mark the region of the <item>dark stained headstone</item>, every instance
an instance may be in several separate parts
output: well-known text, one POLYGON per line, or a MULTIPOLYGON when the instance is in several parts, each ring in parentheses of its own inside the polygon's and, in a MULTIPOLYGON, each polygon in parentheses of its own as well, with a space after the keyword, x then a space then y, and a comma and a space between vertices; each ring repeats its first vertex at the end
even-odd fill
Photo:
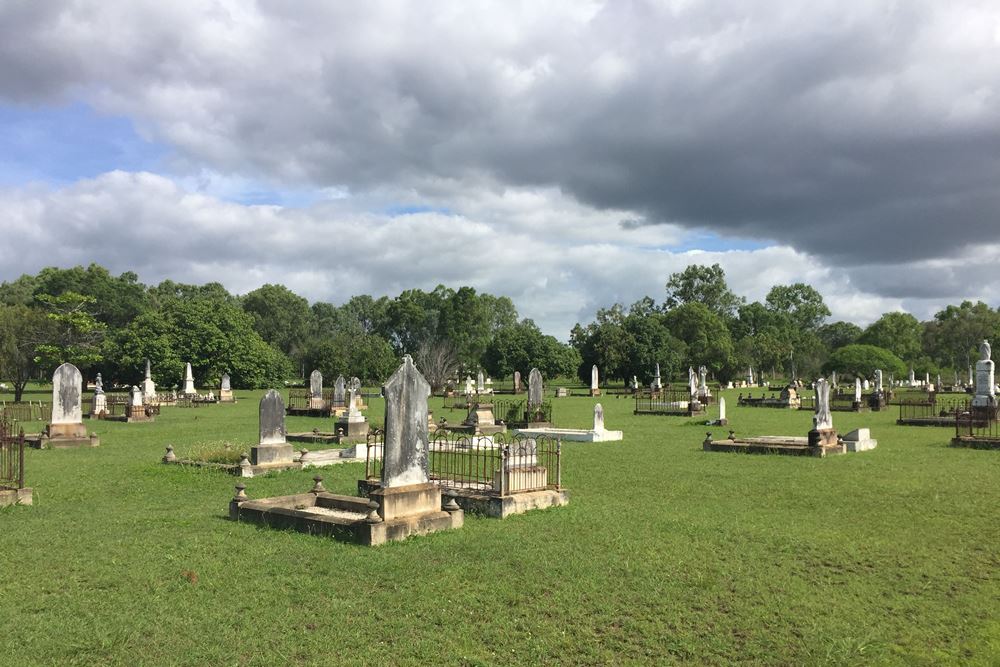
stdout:
POLYGON ((385 402, 385 429, 382 474, 382 488, 391 488, 429 482, 428 463, 428 398, 431 392, 430 385, 416 368, 411 357, 406 354, 401 365, 384 386, 385 402))
POLYGON ((268 445, 284 444, 286 440, 285 417, 285 406, 282 396, 278 391, 271 389, 262 398, 259 405, 259 445, 268 445))
POLYGON ((335 381, 333 397, 334 404, 343 404, 345 400, 345 379, 343 375, 339 375, 335 381))
POLYGON ((514 391, 515 394, 519 394, 521 391, 521 375, 520 371, 514 371, 513 377, 514 391))
POLYGON ((528 391, 528 406, 541 406, 543 398, 543 389, 542 376, 540 372, 537 368, 532 368, 529 374, 528 391))
POLYGON ((323 377, 319 370, 313 370, 310 375, 310 396, 316 398, 322 397, 323 381, 323 377))
POLYGON ((53 375, 53 394, 51 424, 82 424, 82 419, 81 393, 82 389, 82 374, 73 364, 65 363, 56 369, 53 375))

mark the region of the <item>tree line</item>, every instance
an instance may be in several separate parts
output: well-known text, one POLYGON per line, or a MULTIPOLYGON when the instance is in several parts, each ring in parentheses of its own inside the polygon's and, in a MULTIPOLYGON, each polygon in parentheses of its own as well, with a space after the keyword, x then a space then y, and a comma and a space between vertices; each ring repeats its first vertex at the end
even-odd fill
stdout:
POLYGON ((154 286, 143 285, 132 271, 115 276, 97 264, 67 269, 50 268, 0 284, 0 377, 13 383, 17 401, 28 379, 48 376, 61 362, 75 363, 90 380, 100 371, 107 383, 134 384, 142 380, 146 358, 151 360, 154 381, 163 388, 179 385, 185 362, 190 362, 198 385, 216 387, 222 374, 229 372, 234 388, 262 388, 319 370, 327 377, 356 376, 368 384, 378 384, 391 374, 402 354, 410 353, 436 390, 449 378, 482 369, 497 378, 538 367, 546 377, 573 376, 589 383, 591 366, 597 364, 604 379, 627 382, 634 376, 647 385, 658 363, 665 378, 683 378, 688 367, 706 366, 718 381, 743 378, 750 367, 773 376, 812 378, 831 371, 869 377, 877 367, 900 378, 911 368, 919 375, 962 372, 976 359, 979 340, 1000 337, 1000 312, 979 301, 948 306, 924 323, 907 313, 890 311, 865 328, 846 321, 829 322, 830 312, 819 292, 807 284, 774 285, 762 302, 748 302, 730 289, 721 266, 692 265, 668 277, 661 301, 648 296, 627 307, 618 303, 598 311, 593 322, 574 325, 567 344, 541 332, 531 319, 520 319, 512 300, 466 287, 406 290, 394 298, 357 295, 342 305, 309 301, 281 285, 265 285, 244 295, 232 295, 219 283, 192 285, 166 280, 154 286))
POLYGON ((687 368, 705 366, 720 382, 744 378, 751 367, 772 377, 811 378, 833 371, 858 377, 871 377, 877 368, 900 379, 912 368, 918 376, 943 374, 950 381, 956 371, 964 377, 966 368, 977 360, 980 340, 1000 337, 1000 312, 979 301, 949 305, 924 322, 905 312, 888 312, 865 328, 846 321, 828 322, 831 313, 819 292, 805 283, 773 286, 762 302, 749 302, 728 287, 723 269, 717 264, 711 266, 693 265, 668 277, 662 302, 647 296, 626 308, 620 303, 598 311, 594 322, 572 328, 571 343, 581 355, 580 379, 589 380, 591 364, 596 364, 606 376, 627 382, 634 376, 644 383, 650 382, 657 362, 665 377, 686 377, 687 368))
POLYGON ((222 373, 229 373, 235 388, 261 388, 275 385, 318 369, 327 377, 356 376, 366 383, 379 384, 393 372, 401 355, 410 353, 436 389, 449 377, 481 368, 500 378, 536 365, 549 377, 575 374, 581 360, 575 349, 542 332, 530 319, 520 319, 512 301, 466 287, 455 289, 439 286, 432 291, 408 290, 393 298, 360 295, 339 306, 324 302, 311 303, 282 285, 267 284, 242 296, 229 293, 221 284, 190 285, 167 280, 153 286, 143 285, 132 271, 116 276, 97 264, 67 269, 49 268, 0 284, 0 377, 13 383, 17 401, 29 379, 48 376, 59 363, 72 362, 91 380, 100 372, 106 383, 135 384, 143 378, 146 358, 151 360, 154 382, 165 389, 179 384, 186 361, 191 363, 197 386, 217 386, 222 373))

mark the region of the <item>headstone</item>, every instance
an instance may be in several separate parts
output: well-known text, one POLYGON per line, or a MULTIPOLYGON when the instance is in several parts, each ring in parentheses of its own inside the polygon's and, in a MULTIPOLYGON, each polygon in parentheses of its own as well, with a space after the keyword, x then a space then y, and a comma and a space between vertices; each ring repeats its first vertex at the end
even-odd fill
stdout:
POLYGON ((860 403, 862 395, 862 383, 860 378, 856 377, 855 380, 854 402, 860 403))
POLYGON ((477 374, 476 383, 476 391, 481 394, 485 392, 485 386, 484 375, 481 369, 477 374))
POLYGON ((192 368, 190 362, 187 362, 185 368, 185 373, 182 394, 187 395, 192 395, 196 394, 194 383, 192 368))
POLYGON ((843 440, 847 451, 852 452, 865 451, 873 449, 877 446, 877 440, 872 439, 868 428, 861 428, 854 430, 843 436, 843 440))
POLYGON ((590 387, 592 396, 597 394, 593 393, 599 391, 599 373, 597 365, 592 365, 591 374, 591 382, 590 387))
POLYGON ((465 395, 472 395, 475 391, 475 387, 473 379, 468 374, 465 383, 465 395))
POLYGON ((752 366, 749 366, 747 374, 747 380, 748 386, 754 386, 755 382, 754 381, 754 376, 752 366))
POLYGON ((151 376, 151 366, 150 361, 147 357, 146 361, 145 376, 142 385, 143 395, 147 402, 151 402, 155 400, 156 396, 156 386, 151 376))
POLYGON ((821 377, 816 383, 816 410, 813 418, 814 430, 819 431, 833 430, 832 415, 830 409, 830 387, 828 381, 821 377))
POLYGON ((104 393, 103 388, 103 382, 101 373, 98 373, 96 378, 95 385, 95 393, 102 394, 104 393))
POLYGON ((543 399, 543 389, 542 376, 540 372, 537 368, 532 368, 529 374, 528 389, 528 406, 537 407, 542 405, 543 399))
POLYGON ((701 365, 698 370, 699 376, 699 383, 698 392, 700 396, 709 396, 711 395, 707 385, 707 366, 701 365))
POLYGON ((875 372, 875 377, 876 385, 875 390, 878 394, 883 392, 883 373, 881 369, 877 369, 875 372))
POLYGON ((969 387, 974 386, 974 378, 973 367, 970 365, 968 368, 968 379, 969 377, 968 383, 969 387))
POLYGON ((930 377, 929 372, 925 372, 925 376, 924 385, 926 387, 930 385, 930 377))
POLYGON ((862 382, 862 388, 865 392, 870 390, 870 383, 869 381, 866 377, 862 382))
POLYGON ((987 340, 983 340, 979 347, 980 359, 976 364, 975 395, 971 404, 975 407, 996 407, 995 367, 991 357, 991 346, 987 340))
POLYGON ((350 380, 347 385, 349 389, 354 391, 356 399, 360 399, 360 393, 362 386, 360 379, 352 376, 350 380))
POLYGON ((605 431, 604 420, 604 413, 602 405, 600 403, 596 403, 594 407, 594 423, 593 430, 599 433, 605 431))
POLYGON ((838 377, 836 371, 833 371, 831 375, 830 384, 835 392, 838 385, 838 377))
POLYGON ((228 373, 223 373, 221 380, 221 385, 220 387, 221 391, 226 392, 231 391, 231 379, 228 373))
POLYGON ((309 374, 309 398, 323 398, 323 374, 316 370, 309 374))
POLYGON ((345 394, 345 379, 343 375, 338 375, 335 382, 333 396, 334 405, 341 406, 345 404, 346 397, 345 394))
POLYGON ((97 417, 107 412, 107 397, 103 389, 103 383, 101 373, 98 373, 95 383, 95 387, 91 410, 91 417, 97 417))
POLYGON ((56 425, 82 424, 82 407, 81 403, 82 375, 74 365, 69 363, 64 363, 56 369, 53 375, 52 405, 51 424, 56 425))
POLYGON ((942 379, 940 373, 938 373, 936 379, 936 383, 934 388, 936 392, 943 392, 943 386, 942 379))
POLYGON ((638 380, 636 375, 633 375, 631 386, 631 387, 633 391, 638 390, 639 386, 638 380))
POLYGON ((914 370, 911 366, 909 373, 909 384, 912 388, 916 386, 916 382, 914 370))
POLYGON ((515 370, 513 376, 513 381, 514 393, 517 394, 521 393, 521 375, 520 371, 515 370))
POLYGON ((726 413, 726 402, 724 397, 720 397, 718 402, 719 404, 719 422, 724 426, 727 420, 726 413))
POLYGON ((252 465, 287 464, 292 462, 292 446, 286 442, 285 413, 285 406, 281 394, 272 388, 261 399, 259 405, 259 444, 251 449, 251 461, 252 465))
POLYGON ((696 376, 695 372, 693 368, 689 367, 689 379, 688 383, 689 387, 689 395, 695 398, 698 394, 698 390, 696 376))
POLYGON ((383 489, 429 483, 428 463, 428 398, 431 392, 430 385, 418 371, 410 356, 405 355, 402 364, 385 384, 384 391, 386 400, 384 446, 381 484, 383 489))
POLYGON ((661 380, 660 368, 659 363, 656 363, 654 377, 650 388, 654 391, 660 391, 662 387, 661 380))

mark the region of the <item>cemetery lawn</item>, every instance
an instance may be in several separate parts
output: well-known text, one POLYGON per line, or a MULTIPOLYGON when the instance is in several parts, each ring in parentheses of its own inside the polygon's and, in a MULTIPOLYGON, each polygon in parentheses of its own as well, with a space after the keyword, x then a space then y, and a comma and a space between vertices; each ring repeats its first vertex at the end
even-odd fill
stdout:
MULTIPOLYGON (((154 424, 87 423, 101 438, 100 448, 27 452, 26 482, 35 489, 35 506, 0 509, 0 662, 5 665, 408 665, 671 664, 999 664, 1000 649, 1000 452, 949 448, 950 429, 895 426, 898 409, 862 415, 833 413, 838 432, 869 425, 880 444, 871 452, 820 459, 702 452, 706 430, 721 438, 727 430, 682 417, 632 416, 632 400, 612 397, 554 399, 556 425, 589 428, 594 401, 603 402, 608 428, 625 430, 623 443, 564 443, 563 479, 571 494, 571 505, 500 520, 466 516, 465 528, 372 549, 228 521, 227 508, 237 478, 212 470, 160 464, 167 443, 183 458, 193 449, 232 446, 247 451, 256 438, 258 392, 237 392, 239 404, 165 409, 154 424)), ((736 392, 726 392, 731 425, 739 435, 806 435, 810 413, 736 407, 736 392)), ((246 481, 250 498, 308 491, 316 471, 294 471, 246 481)), ((347 464, 319 471, 332 492, 354 494, 364 464, 347 464)), ((289 418, 289 432, 329 426, 330 420, 289 418)), ((372 399, 368 416, 381 424, 382 403, 372 399)), ((460 419, 433 399, 434 416, 460 419)))

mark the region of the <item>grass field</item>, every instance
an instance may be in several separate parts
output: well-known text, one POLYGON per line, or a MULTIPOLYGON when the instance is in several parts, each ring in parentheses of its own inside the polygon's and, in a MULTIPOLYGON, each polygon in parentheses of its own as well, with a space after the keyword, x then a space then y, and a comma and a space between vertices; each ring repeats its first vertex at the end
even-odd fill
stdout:
MULTIPOLYGON (((897 410, 864 415, 834 413, 838 431, 869 425, 880 444, 875 451, 825 459, 702 453, 703 421, 677 417, 633 416, 631 400, 603 397, 607 427, 625 430, 623 443, 564 443, 563 481, 571 492, 571 505, 501 520, 467 516, 465 528, 372 549, 230 522, 225 516, 236 478, 214 471, 159 464, 167 443, 181 456, 194 447, 229 442, 247 451, 256 438, 258 392, 237 392, 240 403, 191 409, 165 408, 155 424, 88 423, 103 443, 98 449, 29 451, 26 482, 35 489, 35 506, 0 509, 0 662, 4 665, 325 665, 670 664, 1000 664, 1000 452, 948 448, 949 429, 894 426, 897 410)), ((726 392, 730 419, 737 434, 805 434, 811 424, 809 413, 736 407, 736 392, 726 392)), ((314 471, 296 471, 246 481, 251 498, 308 491, 314 471)), ((590 427, 594 398, 555 399, 554 417, 560 427, 590 427)), ((329 491, 353 494, 364 464, 346 464, 321 471, 329 491)), ((289 418, 289 431, 330 425, 328 420, 289 418)), ((368 414, 381 423, 382 405, 375 399, 368 414)), ((440 399, 431 399, 436 417, 442 414, 440 399)))

